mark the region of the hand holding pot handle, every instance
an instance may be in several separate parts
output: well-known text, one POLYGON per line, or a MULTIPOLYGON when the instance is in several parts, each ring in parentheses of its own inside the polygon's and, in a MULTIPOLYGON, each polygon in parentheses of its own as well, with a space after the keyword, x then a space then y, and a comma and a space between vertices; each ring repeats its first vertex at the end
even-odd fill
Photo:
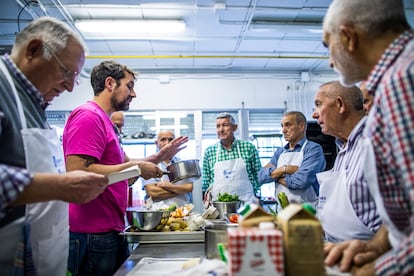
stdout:
POLYGON ((141 171, 141 175, 139 175, 145 179, 156 178, 162 177, 161 176, 163 175, 163 171, 155 164, 151 162, 143 161, 138 161, 137 163, 141 171))

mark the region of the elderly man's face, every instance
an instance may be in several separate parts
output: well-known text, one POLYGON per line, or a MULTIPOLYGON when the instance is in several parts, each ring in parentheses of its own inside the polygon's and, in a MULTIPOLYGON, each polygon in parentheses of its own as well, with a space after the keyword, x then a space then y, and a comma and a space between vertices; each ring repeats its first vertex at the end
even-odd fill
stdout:
POLYGON ((234 133, 237 129, 237 125, 235 125, 231 124, 231 122, 229 118, 219 118, 217 119, 216 120, 216 127, 217 135, 220 140, 228 140, 233 138, 234 137, 234 133))
POLYGON ((158 135, 156 142, 155 142, 159 150, 160 150, 163 148, 172 141, 175 137, 173 132, 171 131, 161 131, 158 135))
POLYGON ((295 115, 288 115, 283 117, 281 122, 282 132, 286 141, 290 143, 296 143, 305 136, 305 124, 303 123, 298 123, 295 115))
POLYGON ((361 75, 363 75, 361 71, 360 66, 354 55, 348 51, 348 46, 346 38, 340 32, 336 33, 329 33, 324 30, 323 39, 323 45, 329 49, 330 57, 329 61, 331 66, 339 75, 340 81, 342 85, 348 87, 353 85, 357 82, 361 80, 361 75))
POLYGON ((317 93, 315 97, 315 108, 313 113, 312 118, 316 119, 321 128, 322 132, 327 135, 335 136, 337 127, 341 127, 340 123, 338 123, 337 119, 338 115, 337 110, 334 99, 328 97, 326 93, 330 86, 322 86, 317 93))
MULTIPOLYGON (((35 72, 29 78, 37 89, 40 91, 45 101, 49 102, 51 101, 65 91, 72 91, 76 83, 76 79, 84 64, 85 60, 85 54, 81 46, 73 38, 69 38, 66 47, 60 51, 55 52, 51 55, 51 59, 47 60, 42 57, 42 65, 39 65, 35 72)), ((49 49, 43 48, 43 51, 49 51, 49 49)))
POLYGON ((372 107, 374 98, 373 95, 369 94, 368 90, 366 88, 365 82, 360 85, 360 90, 362 91, 363 99, 363 107, 367 115, 369 112, 369 111, 371 108, 372 107))

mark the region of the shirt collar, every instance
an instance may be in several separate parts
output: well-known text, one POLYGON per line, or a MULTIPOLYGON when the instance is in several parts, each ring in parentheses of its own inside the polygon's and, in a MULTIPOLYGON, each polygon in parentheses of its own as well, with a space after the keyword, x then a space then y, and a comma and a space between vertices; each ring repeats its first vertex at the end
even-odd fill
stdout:
POLYGON ((374 94, 380 82, 382 77, 384 74, 405 49, 405 47, 409 42, 410 40, 414 39, 414 30, 408 30, 403 33, 391 43, 387 49, 384 53, 379 61, 370 74, 367 82, 366 87, 370 94, 374 94))
MULTIPOLYGON (((233 150, 236 146, 238 142, 238 141, 234 136, 234 139, 231 145, 230 151, 231 150, 233 150)), ((222 148, 227 150, 222 144, 220 140, 219 143, 219 144, 221 147, 222 148)))
MULTIPOLYGON (((298 148, 302 148, 302 147, 306 140, 306 137, 305 137, 301 139, 295 146, 293 150, 293 151, 298 148)), ((289 143, 288 143, 283 147, 287 150, 289 150, 289 143)))
POLYGON ((48 105, 48 103, 44 101, 44 100, 39 90, 37 90, 31 82, 21 71, 15 64, 12 60, 8 54, 6 54, 2 56, 2 60, 5 62, 6 66, 10 69, 12 74, 16 77, 18 81, 22 86, 26 92, 27 93, 32 96, 37 103, 45 109, 48 105))
POLYGON ((351 132, 346 142, 343 141, 337 138, 336 139, 335 141, 338 148, 342 149, 346 147, 353 147, 357 138, 361 135, 365 125, 366 119, 367 121, 367 116, 364 116, 354 127, 351 132))

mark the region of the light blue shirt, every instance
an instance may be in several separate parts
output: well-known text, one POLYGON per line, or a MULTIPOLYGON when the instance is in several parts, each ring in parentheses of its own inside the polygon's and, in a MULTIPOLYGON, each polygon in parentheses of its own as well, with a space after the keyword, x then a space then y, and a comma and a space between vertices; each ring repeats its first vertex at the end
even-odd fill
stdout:
MULTIPOLYGON (((308 140, 303 151, 303 160, 298 170, 294 174, 288 175, 285 178, 286 184, 289 189, 297 190, 302 189, 307 189, 311 184, 314 188, 316 193, 319 194, 319 183, 317 182, 316 173, 323 172, 326 166, 326 162, 322 148, 319 144, 308 140)), ((285 152, 300 152, 302 147, 306 140, 306 138, 302 138, 295 146, 294 150, 289 150, 289 144, 276 150, 270 162, 275 167, 263 168, 259 171, 259 183, 263 184, 277 181, 271 177, 271 174, 277 167, 278 160, 280 155, 285 152)))

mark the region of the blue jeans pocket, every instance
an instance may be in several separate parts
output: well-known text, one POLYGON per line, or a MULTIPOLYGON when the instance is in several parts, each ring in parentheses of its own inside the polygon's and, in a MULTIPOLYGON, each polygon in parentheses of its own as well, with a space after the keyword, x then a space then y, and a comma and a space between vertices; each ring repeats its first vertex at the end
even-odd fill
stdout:
POLYGON ((90 245, 89 249, 90 255, 90 259, 93 269, 94 275, 113 275, 114 271, 116 268, 116 257, 118 253, 119 244, 118 241, 118 233, 113 232, 111 233, 95 235, 90 235, 90 245))
POLYGON ((79 272, 78 267, 79 269, 79 261, 81 257, 80 254, 80 240, 74 239, 76 240, 70 240, 69 249, 68 265, 68 269, 72 274, 73 275, 77 275, 79 272))

